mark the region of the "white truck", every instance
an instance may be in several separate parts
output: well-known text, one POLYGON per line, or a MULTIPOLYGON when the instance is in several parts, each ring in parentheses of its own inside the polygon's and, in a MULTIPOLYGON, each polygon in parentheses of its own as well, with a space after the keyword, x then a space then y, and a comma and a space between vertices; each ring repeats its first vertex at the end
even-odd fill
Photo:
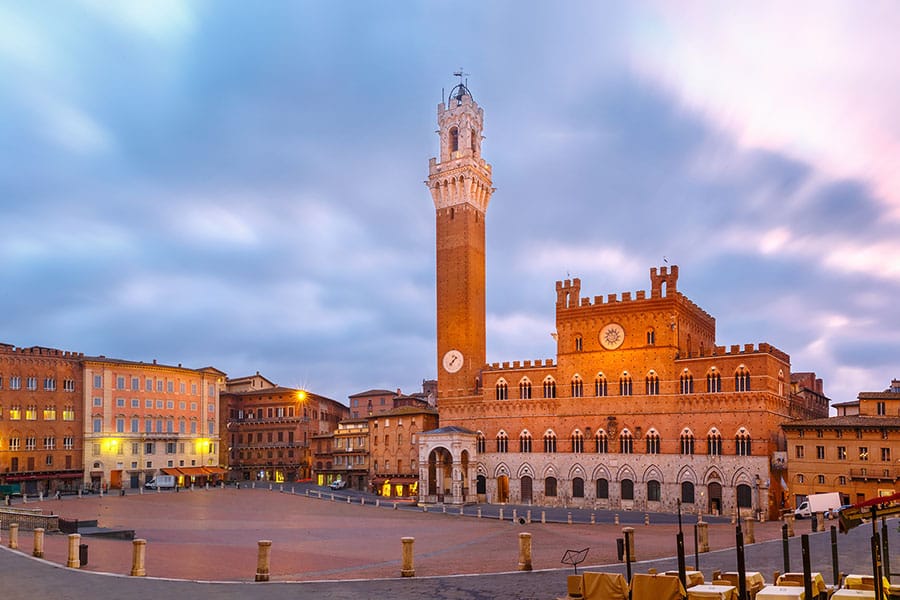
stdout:
POLYGON ((810 517, 814 514, 820 512, 828 515, 834 512, 843 505, 842 504, 839 492, 816 493, 807 496, 806 500, 802 501, 794 512, 795 518, 799 518, 810 517))
POLYGON ((145 487, 151 489, 174 489, 176 486, 176 480, 175 476, 167 475, 159 475, 145 483, 145 487))

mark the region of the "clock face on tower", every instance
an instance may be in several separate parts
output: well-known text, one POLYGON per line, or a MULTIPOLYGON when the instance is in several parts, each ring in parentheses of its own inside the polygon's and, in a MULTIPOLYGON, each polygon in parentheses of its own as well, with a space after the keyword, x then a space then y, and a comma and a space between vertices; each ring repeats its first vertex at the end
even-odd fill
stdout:
POLYGON ((599 335, 599 340, 602 346, 608 350, 613 350, 619 347, 623 343, 625 334, 622 326, 616 323, 610 323, 602 328, 599 335))
POLYGON ((442 360, 443 368, 449 373, 456 373, 462 368, 464 360, 463 355, 459 350, 452 349, 445 353, 442 360))

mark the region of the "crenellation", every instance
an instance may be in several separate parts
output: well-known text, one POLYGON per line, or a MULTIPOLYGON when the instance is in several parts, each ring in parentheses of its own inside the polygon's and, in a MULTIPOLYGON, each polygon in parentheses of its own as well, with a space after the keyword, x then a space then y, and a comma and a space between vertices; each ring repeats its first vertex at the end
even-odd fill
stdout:
POLYGON ((631 301, 631 292, 622 292, 622 302, 627 302, 631 301))
POLYGON ((640 290, 636 292, 636 299, 639 300, 645 300, 646 298, 646 291, 644 290, 640 290))

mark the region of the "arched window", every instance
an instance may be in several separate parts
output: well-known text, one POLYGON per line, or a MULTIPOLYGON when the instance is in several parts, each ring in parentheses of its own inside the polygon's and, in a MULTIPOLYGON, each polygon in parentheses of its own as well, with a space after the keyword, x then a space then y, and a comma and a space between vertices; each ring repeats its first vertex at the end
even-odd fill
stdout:
POLYGON ((608 453, 608 436, 604 430, 598 430, 595 435, 596 449, 597 453, 608 453))
POLYGON ((497 435, 496 442, 497 440, 497 453, 508 453, 508 436, 505 431, 501 430, 497 435))
POLYGON ((738 432, 735 439, 736 449, 735 454, 741 456, 751 456, 751 438, 748 432, 742 427, 738 432))
POLYGON ((646 436, 646 454, 659 454, 660 450, 660 437, 658 433, 655 429, 651 429, 646 436))
POLYGON ((596 481, 596 497, 599 499, 609 499, 609 484, 607 479, 601 478, 596 481))
POLYGON ((557 449, 557 436, 552 430, 548 430, 543 437, 543 445, 545 453, 556 453, 557 449))
POLYGON ((571 397, 583 397, 584 393, 584 386, 583 381, 580 376, 576 374, 571 381, 571 397))
POLYGON ((508 400, 508 384, 504 379, 500 379, 496 384, 495 388, 495 392, 496 400, 508 400))
POLYGON ((720 433, 716 429, 712 429, 707 436, 707 441, 708 455, 713 455, 718 456, 722 454, 722 438, 720 433))
POLYGON ((680 438, 681 454, 684 455, 694 455, 695 439, 693 433, 687 428, 682 431, 680 438))
POLYGON ((796 476, 797 482, 802 484, 803 483, 805 482, 805 478, 804 474, 797 474, 796 476))
POLYGON ((572 435, 572 453, 584 453, 584 436, 579 430, 575 430, 572 435))
POLYGON ((751 391, 750 373, 742 365, 735 374, 735 392, 751 391))
POLYGON ((573 498, 584 498, 584 480, 579 477, 575 477, 572 481, 572 494, 573 498))
POLYGON ((680 394, 690 394, 694 393, 694 389, 693 378, 691 374, 685 370, 685 372, 681 375, 680 380, 680 394))
POLYGON ((457 152, 459 149, 459 133, 457 127, 452 127, 449 132, 450 152, 457 152))
POLYGON ((645 391, 646 395, 659 395, 659 378, 654 371, 650 371, 650 373, 646 376, 645 381, 645 391))
POLYGON ((605 376, 600 372, 595 379, 595 396, 599 397, 603 397, 607 396, 608 392, 607 380, 605 376))
POLYGON ((478 430, 476 440, 476 451, 480 454, 484 454, 486 451, 486 442, 484 434, 478 430))
POLYGON ((520 399, 532 399, 532 384, 527 378, 523 378, 519 383, 519 393, 520 399))
POLYGON ((628 479, 621 480, 621 498, 624 500, 634 500, 634 484, 632 480, 628 479))
POLYGON ((721 376, 718 372, 715 371, 715 367, 714 366, 706 376, 707 384, 707 393, 716 393, 722 391, 721 376))
POLYGON ((626 429, 621 432, 619 436, 620 448, 620 453, 625 454, 633 454, 633 437, 631 433, 626 429))
POLYGON ((486 494, 486 477, 483 475, 478 475, 476 479, 476 494, 486 494))
POLYGON ((519 441, 519 452, 524 453, 532 453, 532 437, 530 433, 526 430, 520 434, 519 441))
POLYGON ((648 328, 646 335, 647 345, 651 346, 656 344, 655 343, 655 330, 652 328, 648 328))
POLYGON ((555 380, 549 376, 543 380, 543 398, 556 398, 556 385, 555 380))
POLYGON ((627 372, 623 372, 619 380, 619 394, 622 396, 628 396, 632 395, 632 378, 627 372))
POLYGON ((557 497, 557 482, 556 478, 552 477, 547 477, 545 480, 545 496, 550 497, 557 497))
POLYGON ((655 480, 651 480, 647 482, 647 501, 654 501, 658 502, 661 498, 661 489, 660 482, 655 480))
POLYGON ((581 335, 576 335, 574 339, 574 344, 576 353, 577 352, 582 352, 583 350, 583 339, 581 335))
POLYGON ((684 504, 693 504, 695 501, 695 488, 693 482, 686 481, 681 484, 681 502, 684 504))
POLYGON ((752 495, 750 486, 745 484, 741 484, 737 486, 737 504, 739 508, 752 508, 752 495))

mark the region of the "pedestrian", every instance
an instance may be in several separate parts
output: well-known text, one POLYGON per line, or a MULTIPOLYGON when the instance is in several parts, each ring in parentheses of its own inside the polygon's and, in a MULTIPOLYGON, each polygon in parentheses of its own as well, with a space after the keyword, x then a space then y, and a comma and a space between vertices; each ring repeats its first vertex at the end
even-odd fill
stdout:
POLYGON ((57 489, 55 493, 55 496, 56 500, 60 500, 61 498, 61 494, 59 489, 57 489))

